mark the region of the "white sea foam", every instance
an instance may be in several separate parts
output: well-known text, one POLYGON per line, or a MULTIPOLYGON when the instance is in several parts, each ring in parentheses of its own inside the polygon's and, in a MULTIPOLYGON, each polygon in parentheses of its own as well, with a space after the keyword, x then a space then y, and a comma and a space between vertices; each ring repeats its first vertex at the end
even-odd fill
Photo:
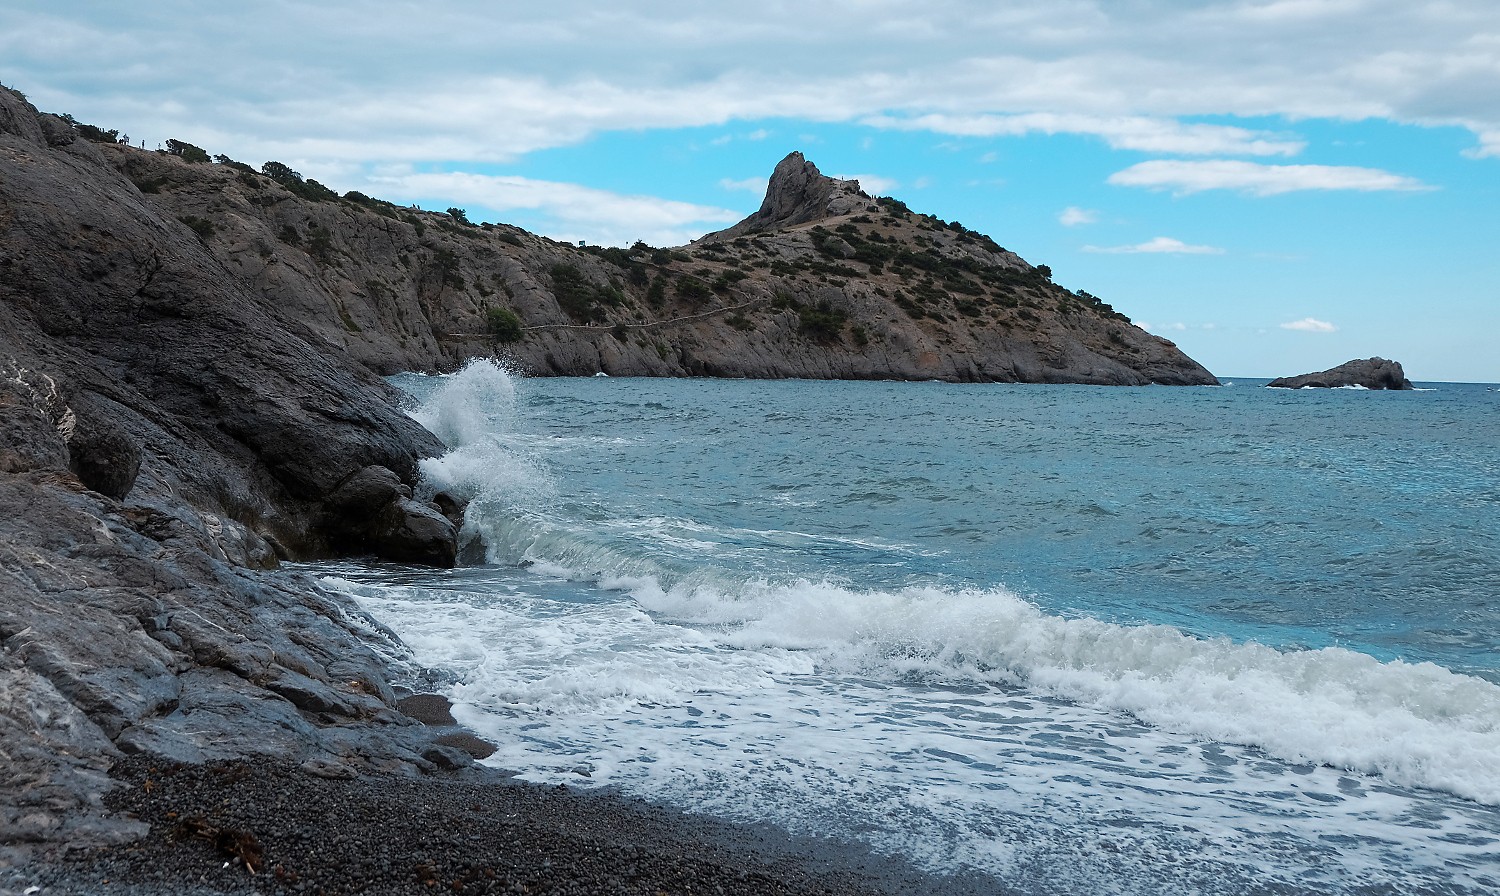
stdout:
MULTIPOLYGON (((937 870, 972 867, 1013 876, 1031 865, 1068 868, 1074 890, 1148 894, 1170 879, 1185 890, 1204 891, 1218 869, 1254 867, 1269 854, 1277 857, 1258 878, 1323 889, 1390 885, 1408 873, 1418 885, 1431 867, 1462 882, 1495 857, 1494 812, 1471 803, 1441 802, 1334 768, 1273 762, 1256 749, 1178 736, 1110 708, 1102 682, 1158 678, 1130 700, 1157 708, 1173 703, 1164 693, 1208 667, 1217 681, 1259 679, 1249 712, 1258 712, 1350 670, 1281 669, 1232 645, 1196 642, 1166 629, 1133 630, 1047 616, 1006 594, 913 591, 886 595, 857 594, 826 586, 752 586, 733 597, 661 589, 651 580, 617 579, 597 584, 631 591, 602 592, 532 572, 515 572, 515 588, 466 593, 461 587, 336 585, 357 595, 369 611, 395 626, 423 661, 461 676, 452 693, 460 720, 499 744, 493 763, 536 781, 604 784, 734 818, 774 821, 803 833, 857 836, 937 870), (1013 630, 1013 669, 989 668, 976 655, 1000 656, 995 629, 1013 630), (1037 685, 1043 668, 1083 675, 1086 684, 1037 685)), ((1397 702, 1424 703, 1425 685, 1367 687, 1373 727, 1397 702)), ((1434 753, 1447 748, 1433 729, 1463 706, 1421 709, 1434 753)), ((1189 686, 1182 711, 1201 728, 1202 697, 1189 686)), ((1223 713, 1246 711, 1244 694, 1232 692, 1223 713)))
POLYGON ((465 520, 465 537, 471 539, 484 531, 500 528, 553 498, 556 492, 552 479, 528 440, 515 436, 516 388, 514 377, 494 362, 482 359, 470 361, 461 371, 445 378, 411 416, 440 438, 451 451, 439 457, 423 459, 420 463, 423 490, 427 495, 444 490, 470 501, 465 520))
POLYGON ((1500 796, 1500 686, 1425 663, 1385 662, 1341 648, 1301 651, 1193 637, 1169 626, 1130 626, 1052 614, 1004 588, 856 588, 842 582, 797 580, 774 564, 776 550, 799 554, 815 542, 892 551, 896 546, 805 532, 733 528, 645 513, 633 519, 593 504, 583 513, 562 512, 538 442, 515 432, 515 382, 497 368, 474 365, 442 383, 417 415, 455 449, 423 467, 431 488, 454 488, 473 498, 467 526, 485 536, 492 561, 528 569, 489 570, 481 588, 464 590, 464 575, 395 588, 334 581, 398 631, 423 663, 454 672, 458 717, 500 745, 492 762, 539 781, 587 779, 729 816, 773 821, 800 831, 858 836, 938 869, 1046 867, 1056 889, 1111 892, 1214 891, 1220 867, 1267 867, 1248 878, 1270 888, 1417 890, 1434 881, 1457 881, 1482 892, 1497 857, 1500 796))
POLYGON ((1168 626, 1129 626, 1049 615, 1009 591, 951 591, 927 588, 861 593, 825 584, 747 585, 732 595, 705 588, 666 589, 650 579, 623 583, 642 606, 669 618, 712 627, 724 644, 742 649, 777 648, 817 651, 821 665, 863 674, 920 675, 934 680, 1017 683, 1075 701, 1126 712, 1168 730, 1257 747, 1287 761, 1321 763, 1381 775, 1394 783, 1441 789, 1491 805, 1500 805, 1500 686, 1427 663, 1383 662, 1342 648, 1282 652, 1258 644, 1196 639, 1168 626))

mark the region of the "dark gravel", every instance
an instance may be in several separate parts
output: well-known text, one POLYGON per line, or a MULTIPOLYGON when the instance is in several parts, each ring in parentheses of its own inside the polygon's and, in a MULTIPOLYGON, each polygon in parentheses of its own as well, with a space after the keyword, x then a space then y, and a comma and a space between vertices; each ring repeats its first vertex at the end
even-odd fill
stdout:
POLYGON ((118 764, 111 775, 123 784, 106 799, 111 807, 150 823, 151 834, 133 845, 77 852, 46 867, 0 873, 0 893, 71 894, 184 894, 447 894, 819 894, 826 895, 998 892, 992 882, 927 877, 897 862, 822 841, 795 841, 775 829, 717 823, 613 795, 515 783, 481 769, 445 777, 324 779, 290 766, 262 762, 180 766, 137 757, 118 764))

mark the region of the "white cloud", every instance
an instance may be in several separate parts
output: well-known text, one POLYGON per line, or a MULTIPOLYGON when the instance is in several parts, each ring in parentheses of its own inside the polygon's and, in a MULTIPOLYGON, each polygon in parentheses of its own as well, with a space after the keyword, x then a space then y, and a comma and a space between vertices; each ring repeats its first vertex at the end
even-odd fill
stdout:
POLYGON ((1271 165, 1235 160, 1188 161, 1184 160, 1154 160, 1136 164, 1108 177, 1109 184, 1171 190, 1179 195, 1218 189, 1234 190, 1257 196, 1268 196, 1297 191, 1416 191, 1433 189, 1410 177, 1372 168, 1318 165, 1271 165))
POLYGON ((1073 206, 1069 206, 1059 214, 1058 219, 1063 226, 1070 227, 1095 223, 1098 219, 1098 212, 1073 206))
POLYGON ((648 196, 625 195, 574 184, 510 176, 490 176, 465 173, 410 173, 371 178, 371 188, 398 201, 429 201, 436 207, 450 204, 468 208, 476 220, 475 206, 501 213, 523 210, 541 215, 550 225, 541 231, 555 238, 570 241, 584 239, 593 244, 626 245, 640 238, 654 245, 682 245, 709 231, 739 220, 744 215, 730 210, 648 196))
POLYGON ((726 190, 748 192, 763 195, 766 191, 769 181, 768 177, 751 177, 742 179, 723 178, 718 181, 719 186, 726 190))
POLYGON ((1081 114, 1029 113, 1012 115, 963 115, 931 114, 913 117, 878 115, 863 119, 864 123, 876 127, 903 130, 916 130, 972 137, 1021 136, 1033 133, 1090 135, 1102 138, 1113 148, 1158 153, 1200 155, 1239 154, 1261 156, 1298 154, 1306 144, 1300 140, 1224 125, 1185 124, 1169 119, 1138 116, 1102 116, 1081 114))
POLYGON ((423 6, 400 0, 327 0, 318 4, 202 4, 173 0, 134 5, 54 0, 0 5, 0 81, 20 87, 48 107, 156 140, 175 135, 233 153, 282 158, 303 151, 325 163, 405 159, 503 159, 534 150, 578 142, 602 131, 716 125, 777 117, 848 121, 984 136, 1036 133, 1090 133, 1121 149, 1170 154, 1280 156, 1296 154, 1303 141, 1294 135, 1192 120, 1199 116, 1365 119, 1465 127, 1477 135, 1475 154, 1496 154, 1500 126, 1500 5, 1490 0, 1298 0, 1123 4, 1097 0, 937 0, 931 3, 787 4, 600 5, 581 0, 505 6, 470 0, 423 6))
POLYGON ((896 180, 878 175, 866 174, 838 174, 830 176, 844 180, 857 180, 864 192, 872 196, 887 196, 901 185, 896 180))
POLYGON ((1303 319, 1280 324, 1281 329, 1306 332, 1327 333, 1335 332, 1338 328, 1334 324, 1310 317, 1303 319))
POLYGON ((1083 251, 1092 253, 1113 254, 1177 254, 1210 255, 1224 254, 1225 250, 1221 248, 1203 245, 1191 245, 1173 238, 1160 236, 1143 243, 1132 245, 1110 247, 1084 246, 1083 251))

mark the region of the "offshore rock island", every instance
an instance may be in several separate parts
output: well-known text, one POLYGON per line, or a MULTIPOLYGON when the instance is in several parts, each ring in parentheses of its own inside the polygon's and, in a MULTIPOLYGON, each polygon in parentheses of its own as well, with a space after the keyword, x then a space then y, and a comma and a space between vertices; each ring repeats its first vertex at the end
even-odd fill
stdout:
POLYGON ((1274 379, 1266 385, 1272 388, 1341 388, 1360 387, 1372 390, 1413 390, 1413 385, 1406 377, 1402 365, 1398 362, 1377 357, 1366 359, 1355 359, 1324 371, 1274 379))
POLYGON ((566 246, 506 225, 472 225, 458 209, 447 215, 406 209, 354 193, 340 196, 280 164, 259 169, 169 140, 167 152, 118 144, 110 132, 39 112, 14 90, 0 88, 0 890, 5 870, 59 859, 66 851, 138 841, 146 824, 109 806, 113 774, 133 787, 154 788, 152 765, 276 759, 279 774, 312 776, 321 782, 377 774, 419 777, 465 768, 483 748, 403 713, 393 657, 401 645, 345 598, 325 591, 311 577, 277 570, 285 560, 374 555, 400 562, 455 563, 455 531, 462 524, 462 500, 423 493, 417 463, 446 449, 401 410, 401 395, 379 377, 402 370, 453 370, 469 357, 498 355, 533 374, 941 379, 954 381, 1211 384, 1213 375, 1105 304, 1052 283, 1046 267, 1033 267, 988 238, 826 177, 793 153, 777 167, 761 210, 736 226, 679 249, 566 246))

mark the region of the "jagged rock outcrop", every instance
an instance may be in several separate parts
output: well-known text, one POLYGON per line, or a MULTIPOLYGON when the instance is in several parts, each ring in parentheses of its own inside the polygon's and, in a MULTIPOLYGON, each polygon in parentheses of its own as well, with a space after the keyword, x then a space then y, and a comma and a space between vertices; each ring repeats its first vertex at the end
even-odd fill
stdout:
POLYGON ((119 500, 146 481, 150 494, 170 494, 237 527, 233 540, 268 537, 296 557, 327 555, 339 532, 327 528, 326 498, 347 477, 370 464, 387 467, 409 485, 415 484, 417 460, 444 451, 442 444, 400 410, 396 392, 361 365, 344 363, 307 328, 289 329, 266 310, 276 300, 253 292, 212 255, 188 227, 150 201, 92 143, 55 137, 72 126, 54 116, 39 115, 12 92, 0 89, 0 151, 0 376, 30 395, 66 439, 69 467, 85 485, 119 500))
POLYGON ((1355 359, 1325 371, 1275 379, 1266 385, 1275 388, 1328 388, 1361 387, 1373 390, 1412 390, 1414 385, 1406 378, 1401 363, 1377 357, 1366 359, 1355 359))
POLYGON ((770 179, 762 205, 756 213, 728 229, 705 236, 700 242, 728 242, 738 237, 780 230, 828 218, 852 214, 869 204, 870 197, 861 191, 857 180, 844 180, 827 177, 800 152, 792 152, 777 165, 770 179))

